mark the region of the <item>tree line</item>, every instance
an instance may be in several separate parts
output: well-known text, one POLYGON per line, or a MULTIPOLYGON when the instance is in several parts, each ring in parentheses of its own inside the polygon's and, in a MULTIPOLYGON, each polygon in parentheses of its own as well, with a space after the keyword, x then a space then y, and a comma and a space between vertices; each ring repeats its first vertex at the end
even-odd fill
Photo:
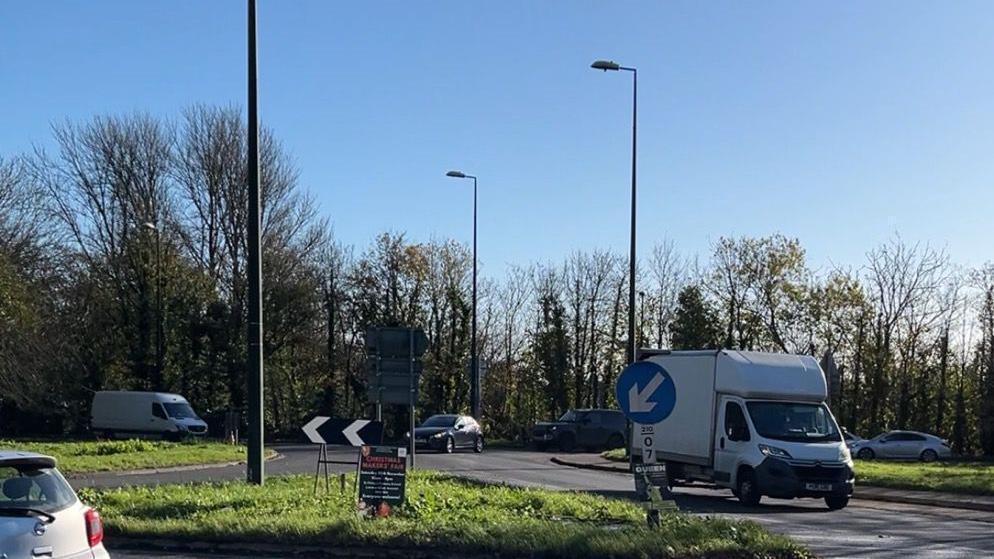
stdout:
MULTIPOLYGON (((173 120, 139 114, 53 124, 53 148, 0 157, 0 434, 85 433, 92 392, 103 388, 181 392, 209 418, 245 402, 246 252, 245 123, 235 107, 193 106, 173 120)), ((671 242, 661 242, 638 264, 635 336, 640 347, 747 349, 812 354, 839 372, 831 406, 840 423, 867 436, 891 428, 921 429, 949 438, 957 452, 994 454, 994 264, 969 270, 951 263, 943 251, 896 237, 868 251, 864 263, 847 269, 812 270, 799 240, 776 234, 761 238, 719 238, 703 258, 683 253, 671 242)), ((415 243, 402 233, 383 233, 363 248, 340 244, 301 181, 289 152, 269 130, 262 131, 261 166, 267 431, 291 435, 314 412, 353 418, 367 416, 364 334, 373 324, 423 327, 430 341, 421 388, 421 414, 467 410, 472 257, 467 245, 447 238, 415 243)), ((484 423, 491 437, 521 438, 533 422, 554 417, 573 407, 614 406, 613 381, 624 365, 628 323, 627 260, 610 250, 585 250, 566 255, 561 262, 524 264, 480 281, 479 350, 486 369, 483 386, 484 423)), ((388 408, 388 419, 407 412, 388 408)))

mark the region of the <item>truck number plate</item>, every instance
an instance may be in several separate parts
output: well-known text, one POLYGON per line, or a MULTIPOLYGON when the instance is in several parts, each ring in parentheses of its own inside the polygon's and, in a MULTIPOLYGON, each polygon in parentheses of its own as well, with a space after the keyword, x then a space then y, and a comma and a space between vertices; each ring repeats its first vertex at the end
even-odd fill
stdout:
POLYGON ((816 491, 822 491, 827 492, 832 490, 832 485, 823 483, 805 483, 805 490, 816 491))

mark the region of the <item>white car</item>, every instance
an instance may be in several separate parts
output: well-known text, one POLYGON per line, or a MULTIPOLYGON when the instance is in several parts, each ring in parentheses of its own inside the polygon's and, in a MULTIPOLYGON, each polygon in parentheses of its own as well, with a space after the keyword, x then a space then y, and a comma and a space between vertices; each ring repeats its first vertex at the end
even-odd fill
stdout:
POLYGON ((103 524, 97 511, 81 503, 73 490, 56 468, 56 461, 53 457, 25 452, 0 450, 0 559, 31 558, 60 559, 110 559, 103 545, 103 524))
POLYGON ((948 442, 936 436, 924 433, 909 431, 892 431, 878 435, 871 439, 855 442, 851 450, 858 459, 894 459, 917 460, 928 462, 950 457, 951 451, 948 442))

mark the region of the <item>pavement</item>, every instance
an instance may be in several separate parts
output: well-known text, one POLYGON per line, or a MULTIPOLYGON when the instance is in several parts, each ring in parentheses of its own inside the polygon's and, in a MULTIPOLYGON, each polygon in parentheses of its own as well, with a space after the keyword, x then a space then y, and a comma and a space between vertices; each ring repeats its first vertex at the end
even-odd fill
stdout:
MULTIPOLYGON (((728 491, 695 486, 676 488, 675 501, 682 511, 703 515, 715 515, 754 521, 773 531, 788 535, 821 557, 867 557, 885 559, 994 557, 994 516, 990 512, 919 504, 907 504, 855 498, 846 509, 830 512, 820 500, 784 500, 766 499, 757 507, 743 507, 728 491)), ((479 455, 471 453, 417 455, 417 466, 488 482, 563 490, 581 490, 618 498, 631 498, 634 492, 631 474, 570 467, 552 463, 553 454, 518 450, 491 450, 479 455)), ((76 487, 110 487, 128 485, 245 479, 244 464, 182 472, 162 472, 131 475, 97 474, 75 477, 69 481, 76 487)), ((317 447, 309 445, 279 445, 275 447, 283 458, 267 463, 267 475, 315 472, 317 447)), ((332 459, 342 463, 329 465, 332 473, 354 471, 356 449, 334 449, 329 452, 332 459)), ((112 538, 108 544, 115 557, 145 557, 181 559, 200 559, 209 555, 178 555, 143 552, 132 555, 116 546, 112 538)), ((570 454, 568 458, 594 460, 597 455, 570 454)))

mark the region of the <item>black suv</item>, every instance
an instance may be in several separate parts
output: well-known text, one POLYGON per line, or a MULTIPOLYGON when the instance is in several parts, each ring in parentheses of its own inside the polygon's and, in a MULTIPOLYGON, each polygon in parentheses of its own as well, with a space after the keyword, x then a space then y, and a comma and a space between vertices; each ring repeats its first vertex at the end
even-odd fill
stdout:
POLYGON ((621 411, 605 409, 568 410, 557 422, 540 422, 533 427, 531 435, 532 444, 541 451, 551 445, 555 445, 562 451, 571 451, 578 446, 589 449, 611 449, 625 446, 626 421, 621 411))

